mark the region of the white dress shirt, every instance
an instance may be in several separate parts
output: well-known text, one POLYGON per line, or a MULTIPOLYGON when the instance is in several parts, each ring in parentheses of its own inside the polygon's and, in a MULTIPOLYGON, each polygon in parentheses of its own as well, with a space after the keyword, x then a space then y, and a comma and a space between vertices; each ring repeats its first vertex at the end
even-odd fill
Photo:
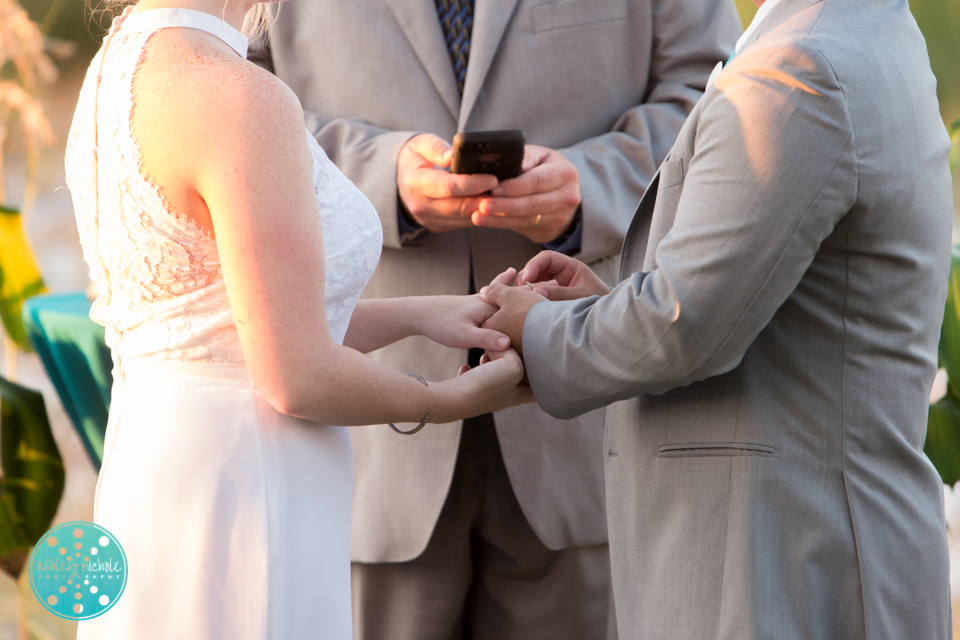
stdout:
MULTIPOLYGON (((739 52, 742 46, 756 29, 758 29, 766 17, 779 2, 781 0, 766 0, 759 8, 754 18, 749 26, 736 43, 734 55, 739 52)), ((716 66, 708 79, 707 85, 708 89, 714 82, 727 64, 720 62, 716 66)))
POLYGON ((766 17, 779 2, 781 0, 766 0, 759 8, 753 20, 737 42, 735 46, 735 52, 738 53, 743 45, 757 28, 758 29, 766 17))

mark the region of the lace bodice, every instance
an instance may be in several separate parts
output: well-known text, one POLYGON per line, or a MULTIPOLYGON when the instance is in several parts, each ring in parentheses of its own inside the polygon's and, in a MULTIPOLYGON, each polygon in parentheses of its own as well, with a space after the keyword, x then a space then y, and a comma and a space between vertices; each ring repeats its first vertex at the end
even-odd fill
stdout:
MULTIPOLYGON (((107 341, 117 356, 216 362, 244 362, 214 239, 199 225, 170 209, 156 185, 143 175, 141 152, 132 128, 135 101, 133 80, 152 34, 163 28, 184 27, 205 31, 221 39, 245 58, 248 39, 225 22, 206 13, 179 9, 159 9, 126 15, 115 20, 108 46, 96 55, 86 75, 69 136, 66 155, 66 177, 73 199, 80 239, 93 282, 100 293, 91 310, 91 318, 107 328, 107 341)), ((336 342, 341 344, 357 301, 378 263, 382 242, 381 222, 371 204, 327 157, 310 133, 305 132, 313 157, 313 179, 321 213, 325 267, 325 300, 329 326, 336 342)))

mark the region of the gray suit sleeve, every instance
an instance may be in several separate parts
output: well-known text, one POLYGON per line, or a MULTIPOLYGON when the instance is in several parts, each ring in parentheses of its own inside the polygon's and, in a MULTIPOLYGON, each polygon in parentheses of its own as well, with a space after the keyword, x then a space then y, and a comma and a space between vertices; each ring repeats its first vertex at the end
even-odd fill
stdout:
POLYGON ((730 0, 658 0, 653 3, 653 46, 647 95, 641 97, 642 103, 622 114, 609 132, 560 150, 578 168, 583 204, 583 233, 579 258, 587 263, 618 254, 630 222, 630 214, 672 146, 686 118, 702 95, 709 76, 718 61, 724 61, 731 53, 742 30, 735 6, 730 0))
POLYGON ((606 297, 569 302, 537 304, 526 318, 523 340, 528 375, 540 405, 554 417, 569 418, 603 405, 644 394, 657 394, 732 370, 800 281, 824 241, 856 201, 857 161, 852 127, 841 91, 829 65, 817 51, 796 45, 748 49, 723 73, 707 96, 697 124, 695 150, 681 184, 660 184, 654 218, 671 215, 674 202, 677 215, 662 241, 654 247, 655 269, 631 275, 606 297))
MULTIPOLYGON (((392 131, 371 125, 359 119, 329 118, 317 113, 305 110, 306 126, 330 158, 338 167, 370 200, 380 216, 383 230, 384 246, 396 249, 403 248, 398 223, 400 201, 397 189, 397 161, 400 150, 405 143, 420 132, 404 132, 392 131)), ((262 40, 252 43, 248 51, 248 59, 273 74, 274 70, 268 37, 264 36, 262 40)))

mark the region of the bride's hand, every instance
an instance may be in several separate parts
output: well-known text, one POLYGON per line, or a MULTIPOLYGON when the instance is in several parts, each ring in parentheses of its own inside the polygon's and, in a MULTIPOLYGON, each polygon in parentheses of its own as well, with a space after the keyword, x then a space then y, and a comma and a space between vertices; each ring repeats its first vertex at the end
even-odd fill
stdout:
POLYGON ((496 312, 497 308, 481 300, 479 294, 467 296, 433 296, 422 298, 417 307, 417 325, 418 333, 442 345, 457 349, 479 348, 493 352, 502 352, 509 348, 510 340, 508 336, 495 330, 481 328, 482 324, 496 312))
POLYGON ((440 387, 441 409, 431 415, 430 422, 441 423, 498 411, 520 404, 536 402, 530 387, 522 382, 524 378, 524 370, 522 362, 515 350, 510 349, 503 352, 484 354, 481 365, 472 369, 466 366, 462 367, 457 378, 431 384, 440 387))
MULTIPOLYGON (((417 325, 418 333, 442 345, 458 349, 480 348, 490 352, 503 352, 511 346, 509 336, 493 329, 481 328, 484 323, 497 312, 498 308, 482 300, 479 294, 468 296, 434 296, 417 299, 417 325)), ((494 279, 491 284, 511 284, 517 276, 515 268, 509 268, 494 279)), ((538 284, 538 286, 548 286, 557 285, 556 280, 538 284)))

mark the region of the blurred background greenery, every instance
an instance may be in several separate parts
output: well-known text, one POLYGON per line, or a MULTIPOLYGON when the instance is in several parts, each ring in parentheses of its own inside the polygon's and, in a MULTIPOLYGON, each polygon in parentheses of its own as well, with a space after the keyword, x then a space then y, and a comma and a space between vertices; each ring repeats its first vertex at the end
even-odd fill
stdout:
POLYGON ((76 42, 82 52, 77 58, 88 61, 94 55, 101 39, 109 27, 110 20, 105 17, 99 18, 96 14, 107 6, 98 0, 93 0, 92 4, 81 0, 28 0, 19 2, 28 12, 33 20, 41 25, 41 30, 50 35, 76 42))

